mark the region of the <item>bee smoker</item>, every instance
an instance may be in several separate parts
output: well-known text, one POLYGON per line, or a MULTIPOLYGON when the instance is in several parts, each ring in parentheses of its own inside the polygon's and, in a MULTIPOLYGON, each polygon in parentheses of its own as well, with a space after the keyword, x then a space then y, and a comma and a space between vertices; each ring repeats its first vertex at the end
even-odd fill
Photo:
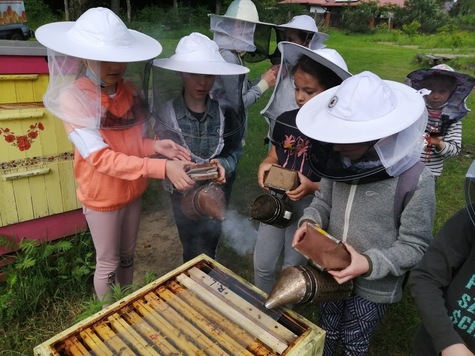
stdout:
POLYGON ((275 285, 269 294, 265 302, 265 307, 269 309, 287 305, 298 304, 313 304, 344 299, 348 298, 351 294, 353 289, 353 281, 351 280, 339 285, 336 280, 329 274, 309 264, 305 266, 300 265, 287 267, 281 273, 275 285))
POLYGON ((222 221, 225 219, 227 209, 226 206, 226 199, 224 191, 218 184, 211 182, 211 183, 199 186, 197 188, 185 193, 182 199, 181 204, 182 211, 184 215, 193 220, 197 220, 204 217, 210 217, 222 221))
POLYGON ((298 172, 277 166, 272 166, 267 175, 264 184, 269 189, 270 193, 263 194, 257 197, 254 201, 251 208, 251 218, 266 224, 272 225, 281 228, 286 228, 293 222, 293 208, 287 199, 285 192, 296 188, 299 185, 298 172))

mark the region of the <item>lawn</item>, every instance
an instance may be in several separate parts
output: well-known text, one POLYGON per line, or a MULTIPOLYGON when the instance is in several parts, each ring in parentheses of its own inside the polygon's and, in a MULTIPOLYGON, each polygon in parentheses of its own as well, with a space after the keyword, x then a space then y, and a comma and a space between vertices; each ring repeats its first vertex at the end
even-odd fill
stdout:
MULTIPOLYGON (((330 31, 330 37, 327 43, 328 47, 337 49, 345 59, 351 72, 355 74, 369 69, 383 78, 402 82, 406 74, 425 65, 415 62, 416 55, 430 53, 474 53, 475 45, 461 46, 455 49, 426 48, 428 40, 411 38, 390 32, 374 35, 347 35, 341 32, 330 31)), ((0 318, 0 355, 31 354, 34 346, 63 330, 74 323, 76 317, 90 308, 90 291, 78 293, 71 291, 51 300, 43 300, 40 310, 30 315, 23 315, 20 321, 9 321, 7 326, 0 318)), ((261 159, 265 157, 268 147, 264 143, 267 131, 267 125, 260 114, 271 93, 270 89, 250 110, 249 130, 244 153, 238 169, 238 175, 231 201, 231 209, 235 209, 244 217, 248 217, 250 204, 261 191, 256 182, 257 167, 261 159)), ((442 177, 437 182, 437 210, 434 231, 438 230, 445 220, 464 205, 463 188, 463 180, 465 172, 472 161, 475 148, 475 114, 470 112, 463 122, 463 151, 460 156, 447 161, 442 177)), ((374 337, 371 349, 371 355, 410 355, 411 339, 419 318, 406 288, 402 302, 391 306, 387 316, 374 337)), ((252 282, 252 260, 250 256, 238 256, 231 246, 221 245, 219 252, 219 262, 252 282)), ((148 198, 155 195, 158 186, 152 185, 146 195, 147 209, 163 209, 164 205, 155 199, 148 198)), ((251 69, 250 78, 256 78, 268 67, 268 62, 249 65, 251 69)), ((164 48, 164 56, 170 56, 178 40, 168 38, 161 41, 164 48)), ((315 320, 316 307, 297 307, 296 310, 311 320, 315 320)), ((466 66, 459 70, 471 75, 475 75, 474 59, 471 66, 466 66)), ((468 106, 475 109, 475 94, 468 99, 468 106)), ((3 293, 4 285, 0 285, 0 293, 3 293)))

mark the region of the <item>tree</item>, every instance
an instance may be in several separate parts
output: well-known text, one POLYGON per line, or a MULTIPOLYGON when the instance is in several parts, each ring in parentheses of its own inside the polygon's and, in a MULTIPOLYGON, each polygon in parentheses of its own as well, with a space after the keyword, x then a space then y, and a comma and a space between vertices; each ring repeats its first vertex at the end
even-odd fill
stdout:
POLYGON ((111 9, 115 14, 119 16, 120 14, 120 0, 111 0, 111 9))
POLYGON ((395 21, 399 26, 411 24, 415 21, 421 24, 420 28, 420 32, 425 33, 434 33, 441 27, 447 23, 447 15, 442 12, 441 5, 435 0, 405 0, 404 7, 397 9, 395 13, 395 21))

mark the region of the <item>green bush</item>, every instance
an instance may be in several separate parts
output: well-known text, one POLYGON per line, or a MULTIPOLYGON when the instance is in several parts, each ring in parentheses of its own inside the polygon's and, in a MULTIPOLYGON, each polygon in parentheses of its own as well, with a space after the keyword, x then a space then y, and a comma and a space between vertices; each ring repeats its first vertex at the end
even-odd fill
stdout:
POLYGON ((92 242, 89 234, 84 233, 69 239, 64 239, 54 242, 42 243, 32 240, 24 240, 19 243, 20 248, 15 257, 15 262, 4 267, 2 271, 8 276, 5 284, 0 285, 0 324, 7 325, 9 321, 26 318, 37 311, 45 300, 54 299, 72 290, 77 292, 90 289, 89 283, 95 267, 95 263, 92 242))
POLYGON ((421 29, 421 24, 417 21, 412 21, 410 24, 404 25, 402 27, 403 32, 409 36, 413 36, 419 33, 420 27, 421 29))

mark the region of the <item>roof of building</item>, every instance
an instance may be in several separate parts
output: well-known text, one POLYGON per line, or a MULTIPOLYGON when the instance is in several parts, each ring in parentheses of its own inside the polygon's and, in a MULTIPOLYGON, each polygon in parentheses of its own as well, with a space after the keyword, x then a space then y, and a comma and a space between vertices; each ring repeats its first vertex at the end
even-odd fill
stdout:
MULTIPOLYGON (((281 4, 288 4, 292 3, 299 4, 305 4, 311 6, 331 7, 342 6, 351 6, 358 5, 367 0, 284 0, 279 2, 281 4)), ((404 5, 404 0, 377 0, 379 4, 383 5, 394 4, 403 7, 404 5)))

